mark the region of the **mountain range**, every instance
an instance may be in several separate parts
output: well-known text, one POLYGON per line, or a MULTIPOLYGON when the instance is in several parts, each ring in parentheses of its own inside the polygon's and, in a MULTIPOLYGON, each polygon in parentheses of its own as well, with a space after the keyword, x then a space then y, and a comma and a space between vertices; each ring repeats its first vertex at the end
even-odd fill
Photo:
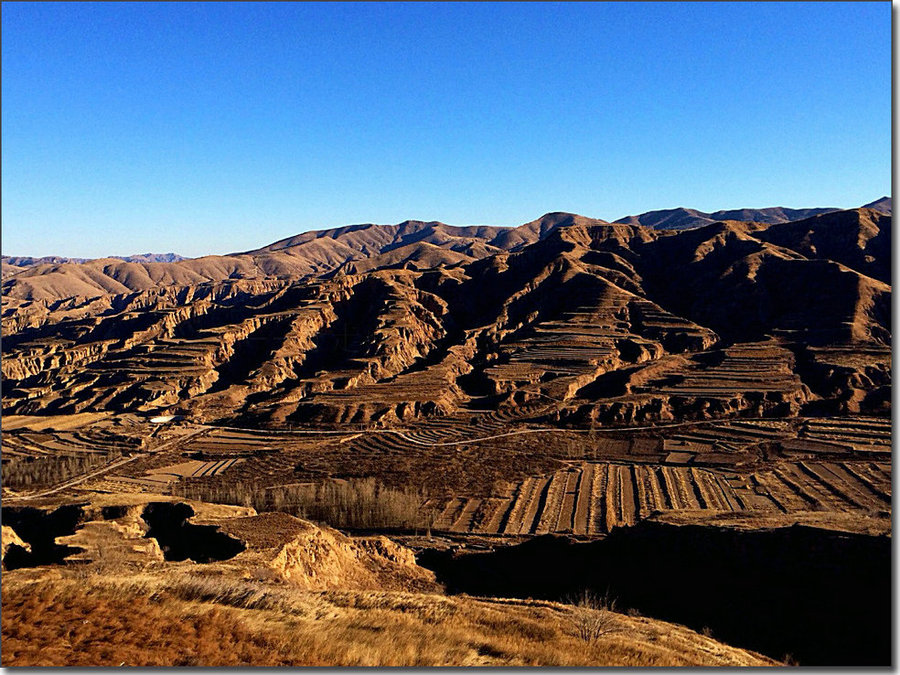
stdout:
MULTIPOLYGON (((800 220, 816 215, 838 211, 838 208, 822 208, 792 209, 780 207, 773 208, 724 210, 708 213, 692 209, 681 208, 653 211, 636 216, 629 216, 613 222, 619 223, 641 225, 658 229, 689 229, 725 220, 748 221, 771 224, 775 224, 800 220)), ((863 206, 888 215, 892 214, 892 198, 884 197, 863 206)))
POLYGON ((867 207, 772 224, 729 220, 680 231, 604 221, 555 212, 517 228, 453 227, 436 222, 407 221, 393 226, 361 225, 298 235, 251 251, 165 263, 110 260, 38 265, 3 279, 3 342, 4 412, 16 414, 189 409, 201 418, 256 424, 378 422, 457 413, 471 406, 487 409, 553 402, 555 421, 631 423, 735 414, 798 414, 804 410, 881 412, 890 399, 891 216, 867 207))
MULTIPOLYGON (((560 227, 606 225, 606 221, 557 211, 515 228, 492 226, 453 226, 435 221, 427 222, 411 220, 395 225, 362 224, 303 233, 254 250, 226 255, 213 255, 190 259, 171 253, 97 259, 71 259, 53 256, 40 258, 2 257, 3 296, 23 300, 57 300, 70 297, 94 297, 105 294, 147 290, 161 285, 189 285, 222 281, 226 279, 305 278, 330 274, 357 274, 372 270, 396 268, 423 269, 464 264, 504 252, 516 252, 543 239, 560 227)), ((683 208, 649 212, 614 222, 663 231, 693 229, 717 222, 732 221, 780 224, 838 211, 830 208, 798 209, 775 208, 706 212, 683 208)), ((892 199, 887 196, 863 207, 890 216, 892 199)))

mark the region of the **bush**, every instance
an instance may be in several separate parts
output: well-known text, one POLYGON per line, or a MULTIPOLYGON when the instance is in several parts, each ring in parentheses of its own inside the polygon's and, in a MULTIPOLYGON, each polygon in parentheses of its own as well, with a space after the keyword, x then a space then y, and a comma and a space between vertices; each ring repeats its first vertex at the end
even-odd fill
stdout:
POLYGON ((572 618, 577 635, 586 642, 593 642, 603 636, 620 631, 621 628, 614 612, 617 601, 607 594, 601 596, 589 590, 585 590, 570 599, 570 603, 575 605, 572 618))

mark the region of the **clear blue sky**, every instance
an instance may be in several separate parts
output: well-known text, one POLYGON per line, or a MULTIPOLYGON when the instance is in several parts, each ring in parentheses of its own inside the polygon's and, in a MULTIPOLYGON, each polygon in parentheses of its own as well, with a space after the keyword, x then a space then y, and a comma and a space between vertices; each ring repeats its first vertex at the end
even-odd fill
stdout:
POLYGON ((302 231, 361 222, 394 223, 410 218, 460 224, 519 225, 550 211, 569 211, 610 220, 648 210, 684 206, 705 210, 771 206, 857 206, 891 192, 890 3, 817 3, 342 4, 4 3, 2 10, 2 250, 4 254, 85 256, 173 251, 192 256, 253 248, 302 231))

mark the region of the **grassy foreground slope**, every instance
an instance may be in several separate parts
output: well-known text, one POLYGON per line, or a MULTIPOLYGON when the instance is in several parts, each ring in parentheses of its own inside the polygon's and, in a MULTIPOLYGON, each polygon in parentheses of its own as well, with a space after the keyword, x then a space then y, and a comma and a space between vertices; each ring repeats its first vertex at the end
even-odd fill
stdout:
POLYGON ((381 536, 349 537, 336 530, 279 513, 256 514, 252 509, 131 496, 98 495, 89 503, 58 505, 53 509, 4 507, 2 598, 2 665, 7 666, 235 666, 292 666, 607 665, 766 665, 775 661, 724 644, 679 625, 612 611, 612 604, 592 598, 570 604, 543 601, 447 596, 432 572, 418 565, 412 551, 381 536))
POLYGON ((397 592, 353 591, 301 591, 257 581, 214 580, 197 576, 168 580, 164 577, 81 577, 66 574, 38 581, 4 577, 2 597, 3 666, 326 666, 460 666, 464 665, 629 666, 747 666, 776 665, 774 661, 721 643, 683 627, 646 618, 610 613, 604 624, 608 633, 587 641, 579 636, 581 612, 605 613, 546 602, 502 601, 397 592))

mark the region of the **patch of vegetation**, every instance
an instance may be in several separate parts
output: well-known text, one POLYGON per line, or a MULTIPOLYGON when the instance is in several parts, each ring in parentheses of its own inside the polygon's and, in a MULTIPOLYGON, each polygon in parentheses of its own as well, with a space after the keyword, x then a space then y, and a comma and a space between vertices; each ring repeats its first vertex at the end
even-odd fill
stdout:
POLYGON ((299 484, 265 488, 253 482, 240 482, 228 484, 180 483, 172 487, 173 494, 186 499, 250 506, 259 512, 279 511, 338 528, 353 529, 393 528, 402 529, 430 528, 435 513, 423 506, 426 496, 421 489, 388 487, 373 477, 359 479, 331 480, 316 484, 299 484))
POLYGON ((312 654, 293 656, 287 635, 258 634, 239 618, 217 607, 188 614, 179 614, 176 610, 129 591, 118 591, 81 584, 77 585, 40 584, 26 592, 9 590, 4 584, 2 623, 3 660, 4 666, 245 666, 326 665, 312 654), (178 630, 168 630, 163 627, 176 625, 178 630))
POLYGON ((118 452, 109 451, 105 453, 84 453, 76 455, 49 456, 43 457, 13 457, 2 464, 2 486, 15 489, 45 487, 60 483, 107 464, 121 456, 118 452))
POLYGON ((617 614, 624 629, 606 639, 585 643, 568 629, 566 606, 541 602, 516 602, 377 591, 300 592, 259 581, 230 578, 202 578, 194 574, 174 579, 130 574, 32 580, 3 578, 2 601, 3 666, 378 666, 382 667, 485 666, 652 666, 777 665, 773 661, 721 645, 712 650, 708 644, 699 645, 696 634, 678 625, 637 623, 617 614), (665 629, 672 647, 651 639, 665 629))
POLYGON ((621 630, 621 626, 615 614, 616 600, 607 594, 602 596, 589 590, 585 590, 569 600, 575 606, 572 619, 577 634, 584 642, 593 642, 604 636, 612 634, 621 630))

